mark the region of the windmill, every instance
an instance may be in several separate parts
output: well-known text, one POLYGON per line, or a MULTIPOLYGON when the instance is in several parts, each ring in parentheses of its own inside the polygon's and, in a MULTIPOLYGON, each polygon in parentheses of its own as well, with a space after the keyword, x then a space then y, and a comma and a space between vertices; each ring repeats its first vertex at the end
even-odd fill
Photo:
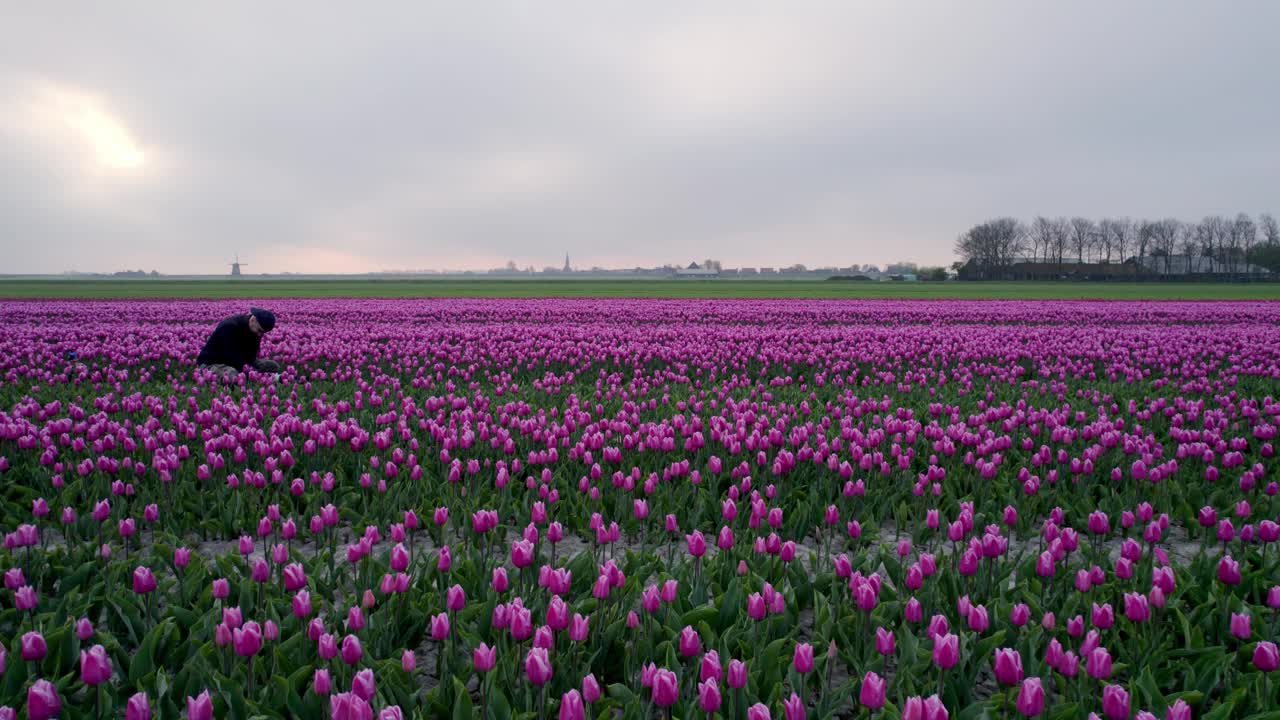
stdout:
POLYGON ((241 263, 238 258, 238 253, 236 253, 234 262, 230 264, 231 266, 231 277, 238 277, 242 275, 241 270, 242 265, 247 267, 248 263, 241 263))

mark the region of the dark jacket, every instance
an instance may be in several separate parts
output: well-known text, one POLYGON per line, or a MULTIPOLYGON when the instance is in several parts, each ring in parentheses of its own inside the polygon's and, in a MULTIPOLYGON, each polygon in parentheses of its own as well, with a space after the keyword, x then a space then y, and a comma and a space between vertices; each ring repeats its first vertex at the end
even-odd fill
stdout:
POLYGON ((206 342, 197 359, 197 365, 211 365, 218 364, 230 366, 241 371, 245 365, 253 363, 258 358, 261 338, 249 329, 249 314, 231 316, 220 322, 206 342))

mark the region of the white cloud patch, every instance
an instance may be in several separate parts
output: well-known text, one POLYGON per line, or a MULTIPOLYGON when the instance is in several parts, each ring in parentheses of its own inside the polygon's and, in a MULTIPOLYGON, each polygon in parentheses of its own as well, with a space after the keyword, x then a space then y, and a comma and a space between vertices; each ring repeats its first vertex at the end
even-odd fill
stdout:
POLYGON ((143 168, 148 156, 138 140, 121 118, 111 112, 102 99, 85 90, 46 81, 34 80, 11 80, 2 87, 4 92, 3 103, 8 110, 0 121, 0 126, 9 136, 40 144, 40 152, 46 155, 58 155, 84 173, 107 171, 124 174, 143 168))

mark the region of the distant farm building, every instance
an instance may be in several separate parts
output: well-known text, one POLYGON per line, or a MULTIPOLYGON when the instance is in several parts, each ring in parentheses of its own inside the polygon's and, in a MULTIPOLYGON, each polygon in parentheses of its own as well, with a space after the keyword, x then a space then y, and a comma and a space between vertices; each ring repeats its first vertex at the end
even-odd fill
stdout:
POLYGON ((1180 277, 1226 275, 1260 278, 1269 275, 1267 268, 1241 261, 1236 262, 1219 260, 1202 255, 1176 255, 1149 255, 1142 258, 1141 265, 1147 272, 1164 276, 1176 276, 1180 277))
POLYGON ((693 261, 688 267, 675 270, 674 277, 678 279, 711 279, 720 277, 719 271, 713 268, 704 267, 693 261))
POLYGON ((1004 280, 1027 281, 1058 280, 1120 280, 1151 279, 1204 280, 1263 279, 1271 275, 1264 267, 1243 262, 1226 262, 1201 255, 1172 255, 1154 254, 1139 258, 1131 257, 1121 263, 1104 263, 1056 262, 1039 259, 1016 258, 1008 264, 996 267, 982 266, 971 260, 959 268, 958 275, 960 280, 1004 280))
POLYGON ((972 260, 959 268, 958 275, 960 280, 986 279, 1013 280, 1017 281, 1130 279, 1153 274, 1144 270, 1131 260, 1124 263, 1109 263, 1047 262, 1040 260, 1018 259, 1004 267, 996 268, 983 268, 972 260))

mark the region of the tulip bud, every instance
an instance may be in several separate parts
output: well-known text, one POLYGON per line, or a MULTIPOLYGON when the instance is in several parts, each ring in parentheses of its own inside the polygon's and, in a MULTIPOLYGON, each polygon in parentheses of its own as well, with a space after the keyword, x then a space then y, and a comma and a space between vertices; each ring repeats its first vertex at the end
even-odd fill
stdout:
POLYGON ((1026 717, 1032 717, 1041 714, 1044 708, 1044 693, 1040 677, 1034 677, 1023 680, 1017 697, 1016 706, 1019 713, 1026 717))
POLYGON ((678 682, 674 672, 664 669, 658 669, 653 673, 652 684, 652 699, 656 706, 663 707, 669 707, 675 704, 678 699, 678 682))
POLYGON ((131 696, 126 704, 125 713, 125 720, 150 720, 151 712, 147 696, 144 692, 140 692, 131 696))
POLYGON ((195 697, 187 696, 187 712, 188 720, 213 720, 213 704, 207 688, 195 697))
POLYGON ((473 652, 473 664, 477 672, 484 673, 493 669, 496 664, 496 648, 491 648, 482 642, 473 652))
POLYGON ((331 691, 331 677, 328 669, 322 668, 316 670, 313 675, 313 691, 316 695, 323 696, 329 695, 331 691))
POLYGON ((353 666, 359 662, 363 655, 362 647, 359 638, 349 634, 343 638, 341 649, 341 658, 345 664, 353 666))
POLYGON ((861 705, 873 711, 878 710, 886 703, 886 683, 878 674, 872 671, 868 671, 863 678, 859 698, 861 705))
POLYGON ((547 649, 535 647, 529 650, 526 656, 525 665, 526 677, 532 685, 541 687, 551 679, 553 671, 547 649))
POLYGON ((57 717, 61 711, 61 701, 53 684, 46 680, 40 678, 28 689, 27 700, 27 711, 29 720, 46 720, 57 717))

